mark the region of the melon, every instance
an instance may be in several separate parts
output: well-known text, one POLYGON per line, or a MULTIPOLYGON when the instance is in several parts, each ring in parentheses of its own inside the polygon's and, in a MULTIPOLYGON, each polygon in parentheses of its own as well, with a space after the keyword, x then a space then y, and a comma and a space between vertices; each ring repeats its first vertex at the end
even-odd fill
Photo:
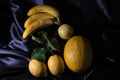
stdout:
POLYGON ((89 41, 85 37, 81 36, 77 35, 79 36, 74 36, 69 39, 65 44, 64 49, 64 59, 67 66, 70 70, 76 73, 79 72, 83 72, 87 70, 90 66, 92 63, 93 57, 93 53, 92 48, 89 41))

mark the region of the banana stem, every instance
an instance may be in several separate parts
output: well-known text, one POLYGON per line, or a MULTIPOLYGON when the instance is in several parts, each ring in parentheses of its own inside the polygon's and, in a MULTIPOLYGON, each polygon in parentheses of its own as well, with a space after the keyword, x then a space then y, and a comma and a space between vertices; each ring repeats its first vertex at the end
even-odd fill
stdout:
POLYGON ((59 17, 56 17, 55 21, 54 22, 55 24, 60 25, 61 25, 61 21, 60 21, 59 17))

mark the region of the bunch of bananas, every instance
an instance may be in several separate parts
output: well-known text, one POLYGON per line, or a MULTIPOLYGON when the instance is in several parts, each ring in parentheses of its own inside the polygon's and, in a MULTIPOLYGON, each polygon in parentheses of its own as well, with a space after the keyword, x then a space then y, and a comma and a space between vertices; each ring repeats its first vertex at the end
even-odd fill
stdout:
POLYGON ((35 32, 38 30, 51 25, 53 24, 57 24, 60 25, 60 19, 59 21, 60 14, 58 10, 51 6, 43 4, 44 5, 37 5, 31 8, 27 13, 28 18, 27 19, 24 24, 24 27, 25 29, 22 36, 24 40, 25 39, 28 38, 30 36, 35 32))

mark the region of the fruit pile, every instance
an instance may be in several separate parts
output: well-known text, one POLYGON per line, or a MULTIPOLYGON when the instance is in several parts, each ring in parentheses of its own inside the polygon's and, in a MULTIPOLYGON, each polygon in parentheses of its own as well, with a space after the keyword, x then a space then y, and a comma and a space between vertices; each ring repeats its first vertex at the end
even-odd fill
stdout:
MULTIPOLYGON (((40 46, 35 48, 31 53, 31 57, 30 61, 28 65, 28 68, 31 74, 36 77, 47 77, 49 73, 50 74, 58 78, 60 78, 65 71, 66 67, 74 73, 83 72, 87 70, 90 66, 92 63, 93 54, 92 52, 92 48, 88 40, 84 37, 80 35, 75 35, 74 32, 75 34, 73 27, 72 27, 68 24, 62 24, 60 20, 60 14, 58 10, 51 6, 47 5, 38 5, 33 7, 28 11, 27 16, 28 14, 28 19, 25 21, 24 25, 25 29, 23 33, 23 39, 27 39, 27 38, 31 37, 33 41, 37 42, 40 46), (43 31, 48 27, 50 28, 47 30, 51 30, 50 27, 51 27, 52 29, 53 25, 57 25, 57 29, 56 31, 58 35, 57 37, 55 36, 50 36, 53 34, 48 34, 48 32, 47 31, 43 31), (59 43, 63 40, 64 40, 64 45, 60 45, 59 43), (60 39, 57 38, 59 37, 60 39)), ((54 32, 53 30, 52 32, 54 32)))

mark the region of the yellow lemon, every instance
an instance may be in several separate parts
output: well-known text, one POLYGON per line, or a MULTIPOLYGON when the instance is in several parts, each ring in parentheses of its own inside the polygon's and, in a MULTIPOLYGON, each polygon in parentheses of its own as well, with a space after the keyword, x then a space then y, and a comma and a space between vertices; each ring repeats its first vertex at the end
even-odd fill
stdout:
POLYGON ((59 26, 58 31, 58 35, 63 39, 67 40, 71 37, 72 37, 74 31, 72 27, 70 25, 66 24, 61 24, 63 25, 59 26))
POLYGON ((60 77, 61 77, 64 71, 65 67, 64 61, 63 60, 60 56, 55 54, 55 55, 50 56, 48 60, 48 68, 51 74, 59 78, 60 77))
POLYGON ((34 76, 37 77, 46 77, 47 75, 47 68, 45 64, 45 63, 39 61, 35 59, 32 59, 29 63, 29 67, 28 65, 30 73, 34 76))

